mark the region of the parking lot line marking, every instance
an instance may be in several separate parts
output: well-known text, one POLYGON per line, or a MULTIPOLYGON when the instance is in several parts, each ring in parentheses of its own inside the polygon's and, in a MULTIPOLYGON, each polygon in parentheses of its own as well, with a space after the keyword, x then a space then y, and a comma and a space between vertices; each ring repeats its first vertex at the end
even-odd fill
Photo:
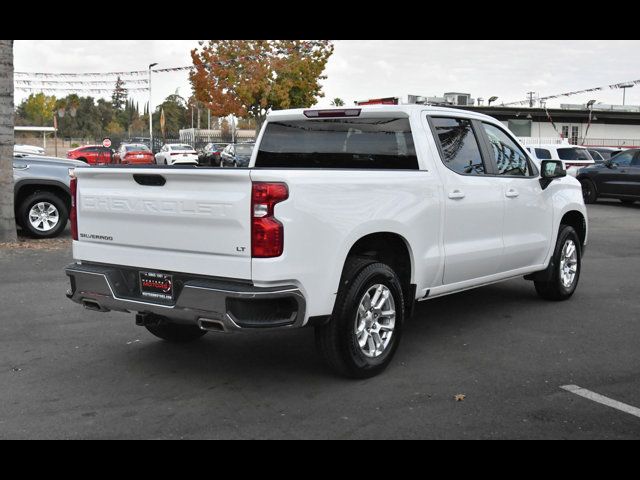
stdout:
POLYGON ((640 418, 640 408, 634 407, 599 394, 575 385, 566 385, 559 387, 565 390, 588 399, 593 401, 616 409, 640 418))

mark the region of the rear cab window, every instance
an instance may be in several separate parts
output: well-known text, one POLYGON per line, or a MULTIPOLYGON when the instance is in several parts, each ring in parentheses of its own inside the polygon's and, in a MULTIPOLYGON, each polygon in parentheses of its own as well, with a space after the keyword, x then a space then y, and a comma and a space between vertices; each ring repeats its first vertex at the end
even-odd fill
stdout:
POLYGON ((275 120, 268 123, 265 129, 256 158, 255 167, 299 168, 346 169, 389 169, 418 170, 418 162, 410 125, 408 118, 375 118, 367 117, 363 118, 292 120, 275 120))

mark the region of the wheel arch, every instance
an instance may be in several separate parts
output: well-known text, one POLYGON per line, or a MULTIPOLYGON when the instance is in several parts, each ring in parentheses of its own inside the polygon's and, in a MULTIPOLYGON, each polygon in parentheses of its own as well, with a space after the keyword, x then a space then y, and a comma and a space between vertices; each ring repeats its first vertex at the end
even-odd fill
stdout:
POLYGON ((53 193, 63 200, 68 211, 70 211, 71 205, 71 196, 69 188, 65 185, 52 180, 50 181, 45 180, 35 181, 24 180, 16 184, 14 188, 14 205, 16 210, 27 197, 38 191, 45 191, 53 193))
POLYGON ((402 285, 405 302, 408 307, 413 304, 415 293, 415 285, 412 284, 414 275, 414 262, 413 253, 410 245, 406 238, 398 233, 387 231, 381 231, 364 235, 354 242, 350 248, 344 260, 342 267, 343 272, 348 258, 355 256, 369 258, 386 264, 393 269, 398 276, 402 285))
POLYGON ((560 225, 569 225, 575 229, 579 237, 582 249, 584 249, 587 238, 587 226, 586 217, 580 211, 576 210, 568 210, 562 217, 560 221, 560 225))

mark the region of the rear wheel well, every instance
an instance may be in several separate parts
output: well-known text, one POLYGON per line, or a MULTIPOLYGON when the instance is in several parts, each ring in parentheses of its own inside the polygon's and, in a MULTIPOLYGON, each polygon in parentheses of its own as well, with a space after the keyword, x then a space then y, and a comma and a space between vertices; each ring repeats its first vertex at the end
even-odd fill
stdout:
POLYGON ((406 303, 409 308, 413 304, 414 298, 413 288, 411 284, 412 266, 410 252, 405 239, 398 234, 386 232, 382 232, 365 236, 360 239, 353 245, 348 254, 347 258, 354 257, 369 258, 388 265, 399 277, 406 303))
POLYGON ((585 247, 584 246, 586 238, 586 222, 584 217, 581 212, 575 211, 568 211, 562 218, 560 224, 563 225, 568 225, 574 228, 577 233, 580 240, 581 246, 585 247))

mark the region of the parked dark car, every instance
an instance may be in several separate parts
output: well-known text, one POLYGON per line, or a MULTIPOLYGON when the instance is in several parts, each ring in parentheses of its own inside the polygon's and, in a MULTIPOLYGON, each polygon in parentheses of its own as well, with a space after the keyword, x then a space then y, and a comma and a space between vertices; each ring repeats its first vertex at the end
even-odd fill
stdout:
POLYGON ((606 161, 579 170, 576 177, 581 183, 585 203, 594 203, 599 197, 618 198, 624 203, 632 203, 640 199, 640 149, 628 149, 606 161))
POLYGON ((588 147, 587 149, 592 157, 596 163, 600 163, 604 162, 608 160, 612 157, 624 151, 625 150, 621 148, 611 147, 588 147))
POLYGON ((230 144, 222 151, 221 156, 220 166, 223 167, 229 166, 234 167, 247 167, 255 144, 253 143, 242 143, 240 144, 230 144))
POLYGON ((225 145, 220 143, 208 143, 203 149, 198 152, 199 165, 204 165, 219 166, 220 164, 221 154, 225 147, 225 145))

